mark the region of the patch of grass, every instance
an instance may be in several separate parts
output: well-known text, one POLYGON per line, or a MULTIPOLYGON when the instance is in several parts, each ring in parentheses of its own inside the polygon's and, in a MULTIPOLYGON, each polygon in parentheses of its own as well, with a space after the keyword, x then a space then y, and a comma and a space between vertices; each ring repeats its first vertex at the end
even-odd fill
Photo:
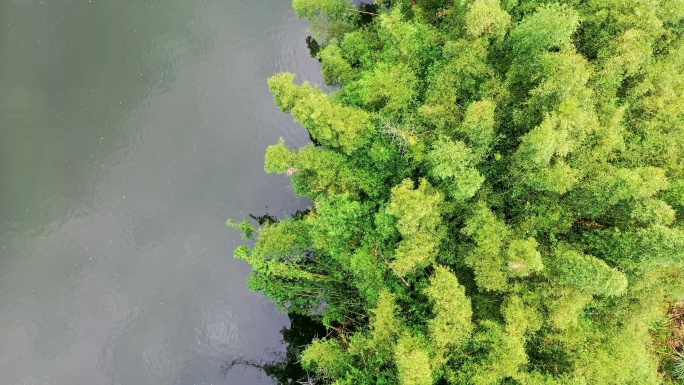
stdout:
POLYGON ((668 308, 667 315, 654 323, 649 330, 652 340, 651 350, 659 358, 659 370, 664 376, 667 384, 680 383, 676 380, 684 380, 684 303, 680 301, 671 304, 668 308))
POLYGON ((674 353, 673 359, 674 358, 672 367, 671 372, 676 378, 680 380, 684 380, 684 352, 679 352, 675 354, 674 353))

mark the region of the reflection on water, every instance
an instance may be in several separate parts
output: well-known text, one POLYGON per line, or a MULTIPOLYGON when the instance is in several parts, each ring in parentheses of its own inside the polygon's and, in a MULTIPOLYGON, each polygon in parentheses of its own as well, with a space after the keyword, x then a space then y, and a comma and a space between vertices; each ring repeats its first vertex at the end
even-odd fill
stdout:
POLYGON ((240 356, 234 357, 224 362, 221 372, 225 377, 242 375, 249 369, 254 369, 258 372, 262 372, 279 385, 308 384, 313 384, 314 374, 303 370, 300 361, 300 355, 304 347, 310 344, 313 339, 326 337, 326 328, 320 323, 307 316, 292 314, 289 315, 290 327, 285 327, 281 330, 282 344, 286 346, 285 352, 275 352, 274 357, 268 360, 251 360, 240 356))
MULTIPOLYGON (((282 136, 293 147, 309 140, 305 132, 275 108, 266 84, 267 77, 279 71, 295 71, 304 79, 319 82, 317 61, 308 55, 306 23, 297 21, 288 1, 203 1, 101 0, 27 1, 0 1, 0 146, 0 384, 162 384, 227 383, 218 370, 226 357, 239 355, 251 360, 262 360, 264 352, 280 340, 278 331, 287 321, 262 296, 245 288, 249 267, 230 256, 238 235, 225 228, 225 219, 261 209, 266 202, 275 214, 303 209, 307 203, 294 200, 285 178, 263 174, 264 149, 282 136)), ((249 385, 270 382, 254 373, 245 373, 237 383, 249 385)))

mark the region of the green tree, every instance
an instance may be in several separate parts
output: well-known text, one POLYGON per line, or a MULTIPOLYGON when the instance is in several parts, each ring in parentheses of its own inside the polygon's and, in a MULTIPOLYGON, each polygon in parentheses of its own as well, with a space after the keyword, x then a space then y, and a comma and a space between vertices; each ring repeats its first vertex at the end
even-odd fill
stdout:
POLYGON ((265 170, 290 176, 295 193, 313 202, 307 213, 256 227, 247 222, 232 225, 257 241, 253 247, 239 246, 235 255, 254 266, 250 286, 270 296, 284 311, 313 316, 329 329, 328 335, 315 341, 301 353, 302 365, 326 384, 456 384, 509 385, 670 384, 675 379, 660 370, 657 362, 670 352, 652 349, 650 328, 665 317, 668 302, 684 298, 684 2, 677 0, 597 0, 592 2, 521 0, 379 0, 364 14, 344 0, 297 0, 292 3, 299 16, 310 19, 323 47, 318 54, 326 82, 334 91, 327 93, 309 83, 295 84, 293 74, 278 74, 268 81, 277 106, 306 128, 314 142, 297 150, 288 149, 283 141, 267 149, 265 170))

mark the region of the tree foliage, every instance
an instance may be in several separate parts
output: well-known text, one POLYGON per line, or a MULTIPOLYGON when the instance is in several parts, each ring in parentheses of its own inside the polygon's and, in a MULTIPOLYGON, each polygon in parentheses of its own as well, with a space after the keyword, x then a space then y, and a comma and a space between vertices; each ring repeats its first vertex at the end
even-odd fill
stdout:
POLYGON ((589 2, 524 0, 381 0, 360 13, 347 0, 296 0, 292 3, 299 16, 310 19, 322 47, 318 54, 323 75, 334 91, 327 93, 309 83, 297 84, 295 74, 278 74, 268 81, 277 106, 306 128, 314 142, 295 151, 282 141, 267 150, 265 170, 290 175, 295 194, 311 199, 309 212, 256 228, 247 222, 232 225, 257 240, 255 246, 238 248, 235 255, 253 265, 250 287, 271 297, 284 311, 315 316, 331 331, 327 337, 314 341, 301 355, 302 365, 326 384, 574 384, 667 384, 675 379, 658 368, 659 357, 651 350, 649 328, 666 314, 668 301, 684 298, 684 2, 677 0, 598 0, 589 2))

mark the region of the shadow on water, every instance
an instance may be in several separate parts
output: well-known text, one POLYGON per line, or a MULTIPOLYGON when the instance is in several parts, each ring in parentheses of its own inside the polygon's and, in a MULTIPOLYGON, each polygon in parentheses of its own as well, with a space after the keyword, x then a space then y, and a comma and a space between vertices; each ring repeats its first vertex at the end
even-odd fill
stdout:
POLYGON ((260 370, 279 385, 304 384, 313 384, 313 373, 307 372, 301 367, 299 358, 302 350, 316 338, 323 338, 326 334, 326 329, 322 324, 307 316, 292 314, 289 316, 291 327, 281 329, 282 342, 287 344, 286 351, 277 356, 274 360, 268 361, 251 360, 240 357, 225 361, 221 368, 221 373, 225 376, 230 372, 247 368, 254 368, 260 370))
MULTIPOLYGON (((257 222, 261 226, 268 224, 273 224, 278 222, 279 220, 277 216, 268 213, 268 206, 266 206, 266 213, 261 215, 255 215, 249 212, 248 216, 257 222)), ((288 217, 295 219, 301 219, 305 217, 310 212, 310 208, 305 210, 298 210, 293 214, 288 217)))
POLYGON ((306 43, 311 57, 316 58, 320 61, 320 58, 318 58, 318 53, 320 52, 321 48, 321 47, 317 40, 310 35, 306 37, 306 43))

